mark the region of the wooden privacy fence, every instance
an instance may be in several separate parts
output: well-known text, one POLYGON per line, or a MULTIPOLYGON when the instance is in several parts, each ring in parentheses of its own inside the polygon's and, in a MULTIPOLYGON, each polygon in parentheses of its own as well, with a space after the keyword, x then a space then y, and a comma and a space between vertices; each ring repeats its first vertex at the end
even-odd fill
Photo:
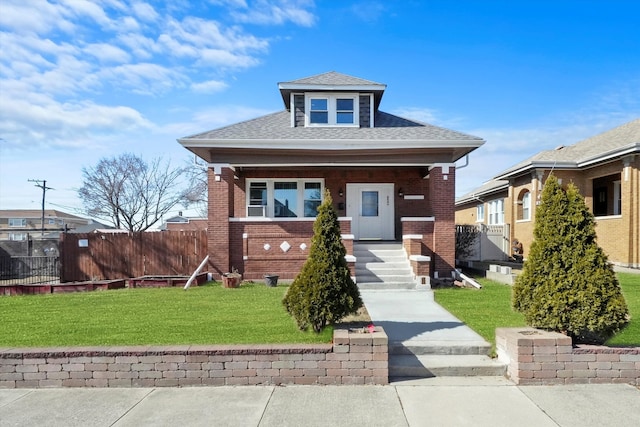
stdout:
POLYGON ((467 235, 472 234, 476 237, 470 241, 465 254, 458 259, 462 260, 486 261, 489 260, 507 260, 510 255, 510 246, 509 237, 510 229, 508 224, 500 225, 492 225, 479 224, 475 225, 456 225, 456 238, 458 242, 461 235, 467 235))
POLYGON ((62 235, 60 244, 61 274, 60 280, 64 282, 119 279, 152 275, 190 275, 199 265, 208 253, 206 231, 162 231, 162 232, 66 234, 62 235))

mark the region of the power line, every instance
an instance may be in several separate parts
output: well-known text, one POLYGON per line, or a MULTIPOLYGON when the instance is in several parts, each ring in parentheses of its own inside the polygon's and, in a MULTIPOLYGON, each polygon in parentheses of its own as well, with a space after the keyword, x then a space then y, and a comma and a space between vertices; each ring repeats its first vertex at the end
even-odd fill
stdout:
POLYGON ((46 191, 49 190, 54 189, 46 186, 46 180, 43 180, 29 179, 28 182, 36 182, 35 186, 41 188, 42 190, 42 214, 41 221, 42 219, 41 226, 41 237, 44 237, 44 229, 45 225, 44 221, 45 211, 45 201, 46 191))

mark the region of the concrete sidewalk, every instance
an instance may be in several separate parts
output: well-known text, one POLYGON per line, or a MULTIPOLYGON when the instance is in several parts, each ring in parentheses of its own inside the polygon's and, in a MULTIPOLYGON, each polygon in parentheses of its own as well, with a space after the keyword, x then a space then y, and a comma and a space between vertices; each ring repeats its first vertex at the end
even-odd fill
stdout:
POLYGON ((636 426, 640 425, 640 390, 628 385, 517 386, 505 379, 481 377, 469 378, 436 378, 386 386, 297 386, 279 387, 267 386, 170 388, 75 389, 0 390, 0 426, 278 426, 492 426, 636 426))

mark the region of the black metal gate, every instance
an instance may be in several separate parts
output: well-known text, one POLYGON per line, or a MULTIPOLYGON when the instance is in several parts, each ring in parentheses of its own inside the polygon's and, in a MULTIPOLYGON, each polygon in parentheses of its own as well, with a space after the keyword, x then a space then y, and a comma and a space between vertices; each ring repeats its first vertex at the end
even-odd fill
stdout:
POLYGON ((58 283, 60 279, 60 262, 59 257, 41 256, 0 256, 0 285, 32 284, 43 283, 58 283))

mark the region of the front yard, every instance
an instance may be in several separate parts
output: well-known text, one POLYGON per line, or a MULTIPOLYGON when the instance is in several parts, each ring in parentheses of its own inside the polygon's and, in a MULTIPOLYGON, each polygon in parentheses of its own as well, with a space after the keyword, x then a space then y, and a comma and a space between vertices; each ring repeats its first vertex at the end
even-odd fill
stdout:
POLYGON ((252 344, 291 343, 329 343, 332 338, 332 328, 326 328, 321 334, 299 332, 294 321, 286 312, 281 301, 288 287, 282 286, 271 288, 262 284, 244 283, 238 289, 224 289, 216 282, 193 288, 185 291, 181 288, 131 289, 76 293, 5 297, 0 298, 0 322, 2 329, 0 336, 0 347, 86 346, 166 344, 252 344))
MULTIPOLYGON (((502 284, 485 279, 477 279, 483 286, 482 290, 451 288, 435 290, 435 298, 437 302, 477 332, 486 340, 495 346, 495 328, 500 327, 515 327, 526 326, 523 316, 511 309, 511 286, 502 284)), ((640 274, 619 273, 618 278, 632 318, 627 327, 605 343, 612 346, 640 346, 640 274)))

